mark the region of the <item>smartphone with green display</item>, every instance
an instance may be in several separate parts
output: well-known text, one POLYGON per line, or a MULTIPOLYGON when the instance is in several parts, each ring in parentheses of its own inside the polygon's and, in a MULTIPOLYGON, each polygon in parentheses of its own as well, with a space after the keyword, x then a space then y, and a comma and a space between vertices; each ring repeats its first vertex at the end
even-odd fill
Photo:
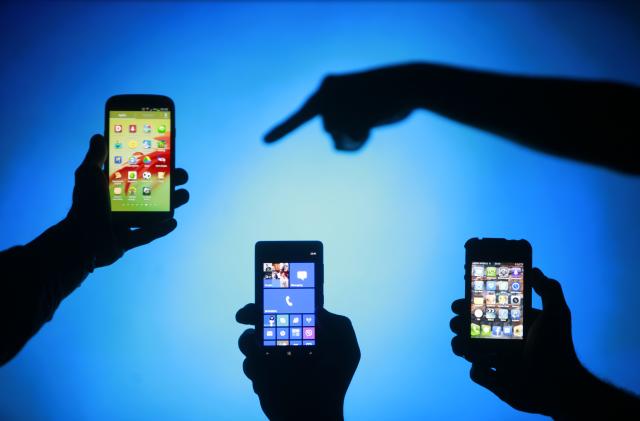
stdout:
POLYGON ((121 221, 133 226, 140 226, 152 222, 169 219, 173 216, 173 207, 172 198, 175 187, 173 177, 175 169, 175 104, 168 96, 136 94, 134 95, 117 95, 108 99, 105 108, 105 136, 108 146, 108 155, 105 170, 108 179, 111 210, 114 221, 121 221))

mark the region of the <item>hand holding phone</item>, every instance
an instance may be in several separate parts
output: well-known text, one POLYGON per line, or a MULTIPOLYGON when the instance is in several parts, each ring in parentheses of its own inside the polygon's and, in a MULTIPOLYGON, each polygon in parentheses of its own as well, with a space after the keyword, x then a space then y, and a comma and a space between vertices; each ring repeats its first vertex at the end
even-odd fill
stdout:
MULTIPOLYGON (((559 283, 546 277, 539 269, 530 269, 526 278, 531 287, 542 297, 543 310, 529 309, 525 312, 527 327, 522 338, 512 342, 491 338, 492 331, 487 331, 484 339, 472 339, 470 328, 470 303, 468 298, 453 301, 452 309, 456 316, 451 319, 450 326, 455 335, 451 342, 453 352, 472 363, 470 375, 473 381, 488 389, 501 399, 517 410, 554 416, 565 413, 569 407, 582 403, 572 402, 576 387, 586 375, 575 353, 571 335, 571 321, 569 309, 566 303, 559 283), (502 347, 514 343, 520 345, 502 347)), ((471 281, 466 277, 465 285, 471 281)))
MULTIPOLYGON (((317 325, 322 331, 321 339, 314 348, 312 356, 305 352, 292 352, 288 346, 273 346, 268 348, 272 352, 265 352, 265 347, 261 343, 262 318, 256 304, 248 304, 236 314, 237 321, 244 324, 257 325, 257 329, 248 329, 239 337, 239 348, 244 355, 243 370, 245 374, 252 382, 254 391, 258 395, 262 409, 268 418, 274 420, 316 419, 331 420, 343 419, 343 405, 346 392, 360 360, 360 351, 352 324, 348 318, 320 309, 316 311, 317 325)), ((299 345, 298 350, 309 349, 299 345)))

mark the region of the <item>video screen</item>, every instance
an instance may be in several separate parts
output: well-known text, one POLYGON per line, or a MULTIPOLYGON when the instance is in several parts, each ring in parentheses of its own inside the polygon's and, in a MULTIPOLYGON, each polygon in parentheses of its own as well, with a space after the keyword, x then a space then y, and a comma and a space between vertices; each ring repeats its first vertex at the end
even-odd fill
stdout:
POLYGON ((111 210, 115 212, 170 212, 171 184, 170 180, 171 156, 171 112, 164 109, 153 109, 151 110, 121 111, 109 111, 109 158, 108 169, 111 210))
POLYGON ((263 290, 264 346, 316 346, 315 275, 315 262, 294 263, 273 262, 275 263, 263 263, 263 290))
POLYGON ((470 337, 476 339, 514 339, 519 340, 523 339, 524 306, 523 302, 524 284, 523 263, 477 262, 472 262, 471 275, 471 319, 470 337))

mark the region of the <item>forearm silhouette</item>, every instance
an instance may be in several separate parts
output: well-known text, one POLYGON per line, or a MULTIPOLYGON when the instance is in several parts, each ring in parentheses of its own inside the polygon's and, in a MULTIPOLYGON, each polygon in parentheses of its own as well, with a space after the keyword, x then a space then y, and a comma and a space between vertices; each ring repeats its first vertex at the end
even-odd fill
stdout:
POLYGON ((332 136, 338 150, 357 150, 366 142, 373 128, 402 120, 417 109, 429 110, 464 124, 496 134, 530 148, 558 156, 598 165, 629 174, 640 174, 640 162, 633 153, 640 145, 636 111, 640 105, 640 88, 623 83, 514 75, 426 63, 414 63, 373 69, 368 71, 327 77, 301 108, 266 134, 265 141, 269 143, 276 141, 317 115, 322 117, 325 130, 332 136))

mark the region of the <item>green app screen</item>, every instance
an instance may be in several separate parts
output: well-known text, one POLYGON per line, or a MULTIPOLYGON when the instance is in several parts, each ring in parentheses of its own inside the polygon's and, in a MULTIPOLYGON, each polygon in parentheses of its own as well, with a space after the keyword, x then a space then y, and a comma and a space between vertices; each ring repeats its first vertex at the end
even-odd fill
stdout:
POLYGON ((170 212, 171 184, 170 180, 171 156, 171 111, 158 109, 150 111, 109 111, 109 160, 108 167, 111 208, 113 212, 170 212))

